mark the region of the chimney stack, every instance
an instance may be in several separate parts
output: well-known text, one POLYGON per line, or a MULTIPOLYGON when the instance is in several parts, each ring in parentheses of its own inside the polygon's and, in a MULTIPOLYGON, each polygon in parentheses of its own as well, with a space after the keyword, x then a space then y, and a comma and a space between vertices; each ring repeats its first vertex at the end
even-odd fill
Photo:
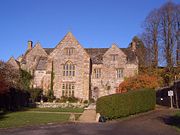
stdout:
POLYGON ((33 43, 30 39, 28 42, 28 50, 31 50, 33 46, 33 43))

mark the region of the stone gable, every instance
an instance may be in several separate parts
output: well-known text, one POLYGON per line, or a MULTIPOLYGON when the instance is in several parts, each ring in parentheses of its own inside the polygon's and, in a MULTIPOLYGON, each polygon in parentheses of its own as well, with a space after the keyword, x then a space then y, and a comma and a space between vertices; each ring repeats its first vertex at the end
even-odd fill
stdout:
POLYGON ((16 58, 12 57, 7 61, 7 64, 9 64, 15 69, 19 69, 20 67, 20 65, 18 61, 14 59, 16 58))
POLYGON ((47 53, 45 51, 41 46, 40 43, 38 43, 30 50, 28 50, 24 56, 24 59, 22 65, 23 69, 29 70, 30 71, 35 70, 38 63, 41 57, 48 57, 47 53))
POLYGON ((53 60, 55 77, 54 80, 54 92, 60 98, 62 95, 61 89, 63 84, 70 82, 71 84, 71 82, 75 84, 76 91, 74 93, 76 97, 84 99, 88 99, 89 97, 89 82, 90 62, 90 58, 86 51, 84 49, 74 37, 72 34, 73 33, 68 33, 59 44, 58 44, 50 55, 48 66, 50 71, 52 69, 51 64, 53 60), (72 77, 63 76, 63 64, 64 66, 67 62, 71 62, 74 66, 75 64, 75 75, 76 76, 72 77), (66 49, 70 49, 69 48, 73 49, 73 54, 70 55, 66 54, 66 49))

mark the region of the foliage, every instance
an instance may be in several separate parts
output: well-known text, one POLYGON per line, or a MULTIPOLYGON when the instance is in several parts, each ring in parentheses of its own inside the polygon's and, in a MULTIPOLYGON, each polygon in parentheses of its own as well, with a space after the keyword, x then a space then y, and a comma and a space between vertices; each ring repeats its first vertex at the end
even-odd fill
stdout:
POLYGON ((160 86, 161 82, 158 78, 159 77, 157 77, 153 75, 143 74, 138 74, 140 75, 136 75, 136 76, 125 79, 125 81, 124 81, 120 84, 118 90, 117 88, 117 93, 128 92, 126 91, 134 90, 138 90, 144 88, 156 89, 157 88, 160 86))
POLYGON ((95 103, 95 102, 94 98, 90 98, 89 101, 91 103, 95 103))
POLYGON ((48 90, 47 97, 47 101, 49 102, 53 102, 56 98, 54 95, 54 94, 53 90, 48 90))
POLYGON ((51 79, 50 90, 48 91, 47 98, 49 102, 53 102, 51 101, 55 100, 54 91, 53 92, 54 80, 54 69, 53 62, 52 60, 52 64, 51 75, 51 79))
POLYGON ((22 89, 29 90, 30 88, 31 81, 33 78, 33 77, 30 73, 25 70, 20 69, 20 81, 21 87, 22 89))
POLYGON ((180 79, 180 67, 167 67, 163 69, 161 73, 161 76, 163 79, 164 86, 168 86, 176 80, 174 79, 178 80, 176 79, 180 79))
POLYGON ((12 87, 18 88, 19 87, 19 83, 18 83, 20 76, 19 77, 19 72, 18 70, 13 68, 11 65, 6 63, 2 61, 0 61, 0 80, 2 83, 3 87, 7 88, 12 87))
POLYGON ((147 54, 146 50, 147 51, 143 42, 138 36, 134 36, 132 40, 132 43, 128 46, 132 48, 133 48, 133 44, 135 46, 136 50, 135 50, 139 63, 139 67, 144 67, 146 65, 147 61, 147 57, 146 54, 147 56, 146 52, 147 54))
POLYGON ((42 94, 43 90, 38 88, 33 88, 35 89, 29 89, 28 92, 30 93, 30 97, 33 103, 34 102, 39 102, 41 99, 42 94))
POLYGON ((54 82, 53 83, 54 79, 54 67, 53 62, 52 60, 52 64, 51 77, 51 86, 50 90, 54 91, 53 90, 54 82))
POLYGON ((22 107, 27 107, 29 103, 29 98, 30 96, 28 92, 26 91, 13 88, 9 88, 8 91, 5 92, 0 94, 0 109, 6 110, 9 111, 15 111, 21 108, 22 107))
POLYGON ((4 93, 8 90, 8 86, 4 79, 3 80, 2 76, 0 76, 0 94, 4 93))
POLYGON ((109 119, 115 119, 139 113, 144 112, 151 110, 155 108, 156 98, 155 91, 151 89, 141 89, 143 90, 131 91, 126 93, 109 95, 109 96, 100 97, 97 101, 96 106, 96 111, 109 119))
POLYGON ((29 100, 29 93, 23 89, 22 88, 21 81, 19 80, 22 80, 20 76, 20 72, 19 70, 14 68, 9 64, 5 63, 2 61, 0 61, 0 109, 6 110, 9 111, 14 111, 20 109, 20 107, 28 106, 29 100))
POLYGON ((62 96, 60 100, 58 101, 61 102, 67 102, 67 101, 71 103, 76 102, 78 102, 79 99, 75 97, 70 97, 62 96))
POLYGON ((87 104, 89 103, 88 100, 83 100, 85 101, 82 103, 87 104))
POLYGON ((147 67, 145 68, 140 68, 139 70, 139 74, 147 74, 151 76, 155 76, 159 79, 157 80, 161 80, 162 86, 168 86, 174 82, 176 80, 180 79, 180 67, 163 67, 155 68, 151 67, 147 67))

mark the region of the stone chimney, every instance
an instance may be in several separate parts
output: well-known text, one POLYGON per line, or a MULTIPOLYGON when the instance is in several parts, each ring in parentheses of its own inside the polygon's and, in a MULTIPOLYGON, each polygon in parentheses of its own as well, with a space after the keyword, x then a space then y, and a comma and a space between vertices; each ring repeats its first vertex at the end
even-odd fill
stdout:
POLYGON ((29 40, 28 43, 28 49, 26 50, 31 50, 33 46, 33 42, 29 40))
POLYGON ((131 46, 132 51, 136 51, 136 42, 134 41, 132 41, 131 46))

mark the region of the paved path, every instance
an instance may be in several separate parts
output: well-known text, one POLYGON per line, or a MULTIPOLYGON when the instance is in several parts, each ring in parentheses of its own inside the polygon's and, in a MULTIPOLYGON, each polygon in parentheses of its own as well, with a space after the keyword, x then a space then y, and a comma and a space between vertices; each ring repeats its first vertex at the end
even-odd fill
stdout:
POLYGON ((96 104, 91 104, 86 108, 85 109, 82 115, 80 116, 78 121, 81 122, 91 123, 95 123, 96 121, 96 104))
POLYGON ((79 121, 82 122, 92 123, 96 122, 96 111, 94 110, 85 110, 81 116, 80 115, 79 121))
POLYGON ((180 135, 180 132, 177 132, 176 129, 166 124, 165 123, 166 119, 173 113, 173 110, 163 109, 162 110, 158 109, 158 110, 147 113, 134 117, 129 118, 125 120, 116 121, 104 123, 69 123, 39 126, 27 127, 12 129, 4 130, 0 130, 0 135, 180 135))

